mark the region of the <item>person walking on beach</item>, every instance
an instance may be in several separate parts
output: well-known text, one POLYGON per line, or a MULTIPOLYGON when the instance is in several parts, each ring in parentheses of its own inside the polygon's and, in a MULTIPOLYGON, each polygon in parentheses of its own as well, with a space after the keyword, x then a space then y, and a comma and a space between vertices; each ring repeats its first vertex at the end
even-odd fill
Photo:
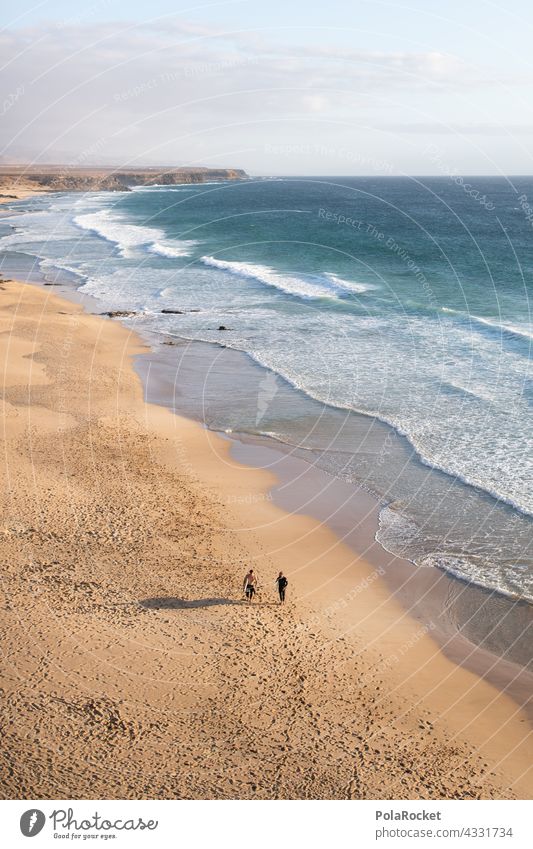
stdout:
POLYGON ((256 592, 257 583, 257 579, 252 568, 246 575, 243 584, 243 590, 249 604, 251 603, 256 592))
POLYGON ((275 582, 277 585, 280 600, 280 604, 284 606, 285 602, 286 588, 288 584, 287 578, 280 572, 275 582))

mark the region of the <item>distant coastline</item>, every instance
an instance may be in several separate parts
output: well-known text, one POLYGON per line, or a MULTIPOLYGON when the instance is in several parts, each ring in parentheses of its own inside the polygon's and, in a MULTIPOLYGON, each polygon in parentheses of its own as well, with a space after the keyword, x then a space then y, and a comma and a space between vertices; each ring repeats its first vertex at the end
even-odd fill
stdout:
POLYGON ((129 191, 132 186, 169 185, 248 179, 245 170, 232 168, 178 167, 162 166, 141 168, 119 167, 82 167, 66 165, 49 165, 40 167, 21 165, 19 166, 0 166, 0 202, 25 198, 33 193, 52 192, 129 191))

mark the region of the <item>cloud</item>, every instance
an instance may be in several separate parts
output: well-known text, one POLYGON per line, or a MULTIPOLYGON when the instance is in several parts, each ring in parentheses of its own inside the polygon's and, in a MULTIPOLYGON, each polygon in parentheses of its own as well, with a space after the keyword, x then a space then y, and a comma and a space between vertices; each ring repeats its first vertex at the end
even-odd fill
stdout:
POLYGON ((514 136, 533 135, 533 124, 507 124, 485 123, 453 123, 449 124, 441 123, 401 123, 386 123, 375 125, 375 129, 396 133, 435 135, 449 135, 460 136, 481 135, 485 137, 490 136, 514 136))
MULTIPOLYGON (((436 95, 494 84, 491 73, 474 69, 460 58, 443 52, 378 52, 304 44, 280 45, 252 32, 233 33, 178 18, 159 20, 150 24, 84 23, 73 18, 32 29, 7 30, 0 34, 0 51, 4 64, 2 102, 11 104, 3 115, 0 155, 19 157, 22 152, 46 162, 62 157, 74 162, 158 162, 194 162, 200 156, 215 158, 224 153, 218 142, 223 138, 225 149, 238 150, 257 144, 258 129, 266 122, 295 122, 311 119, 334 122, 361 119, 365 110, 375 109, 380 98, 410 105, 410 98, 426 91, 436 95)), ((389 124, 402 133, 433 132, 429 127, 441 126, 436 123, 389 124)))

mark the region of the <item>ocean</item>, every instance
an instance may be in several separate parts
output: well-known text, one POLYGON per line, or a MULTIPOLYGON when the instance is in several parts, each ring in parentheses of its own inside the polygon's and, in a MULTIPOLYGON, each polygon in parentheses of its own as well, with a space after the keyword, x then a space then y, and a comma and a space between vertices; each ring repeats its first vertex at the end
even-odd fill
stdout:
POLYGON ((179 386, 182 339, 241 352, 248 366, 211 370, 182 405, 216 430, 267 436, 338 477, 369 489, 382 503, 377 539, 385 548, 423 566, 434 566, 504 596, 533 601, 533 499, 531 350, 533 335, 529 300, 533 286, 533 178, 315 178, 256 178, 237 182, 141 188, 129 192, 43 195, 13 204, 0 222, 2 269, 37 268, 49 281, 64 280, 101 303, 102 311, 125 310, 136 314, 121 319, 165 349, 167 367, 176 353, 175 383, 179 386))

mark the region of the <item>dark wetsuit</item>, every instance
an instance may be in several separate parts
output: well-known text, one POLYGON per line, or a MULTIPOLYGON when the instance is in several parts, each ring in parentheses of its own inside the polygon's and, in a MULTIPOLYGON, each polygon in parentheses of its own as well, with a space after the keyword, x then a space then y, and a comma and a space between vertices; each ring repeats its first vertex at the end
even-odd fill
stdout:
POLYGON ((278 586, 279 597, 281 602, 285 601, 286 588, 288 584, 288 580, 284 576, 276 578, 276 582, 278 586))

